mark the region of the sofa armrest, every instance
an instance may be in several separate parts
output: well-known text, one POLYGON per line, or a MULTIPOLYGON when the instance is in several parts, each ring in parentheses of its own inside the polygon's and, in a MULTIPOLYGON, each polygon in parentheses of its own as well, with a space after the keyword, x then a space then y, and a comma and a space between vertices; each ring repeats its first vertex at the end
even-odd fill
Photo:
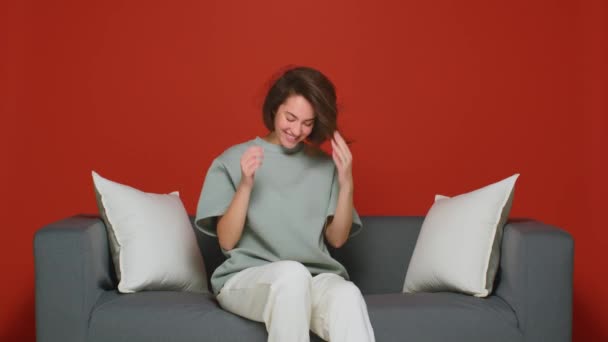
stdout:
POLYGON ((38 342, 51 341, 85 341, 88 322, 92 308, 104 290, 114 288, 112 275, 108 243, 104 224, 98 217, 78 215, 50 224, 37 231, 34 238, 36 315, 36 333, 38 342))
POLYGON ((572 320, 573 264, 574 243, 572 238, 567 232, 537 221, 523 220, 509 222, 505 227, 503 236, 500 269, 500 279, 495 293, 506 301, 514 310, 518 319, 519 327, 525 337, 525 341, 550 341, 555 342, 572 340, 572 320))

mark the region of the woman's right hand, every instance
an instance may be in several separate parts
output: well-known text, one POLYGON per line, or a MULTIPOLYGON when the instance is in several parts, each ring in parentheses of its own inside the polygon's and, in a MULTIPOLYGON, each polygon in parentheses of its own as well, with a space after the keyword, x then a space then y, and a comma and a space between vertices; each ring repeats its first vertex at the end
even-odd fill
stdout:
POLYGON ((241 179, 240 184, 249 187, 253 187, 255 171, 261 166, 263 158, 263 148, 260 146, 251 146, 242 155, 240 163, 241 167, 241 179))
POLYGON ((218 221, 217 226, 217 235, 220 246, 225 250, 231 250, 237 245, 242 235, 246 219, 250 196, 253 185, 255 171, 259 168, 262 163, 263 155, 263 148, 259 146, 250 146, 243 154, 240 161, 241 169, 241 179, 234 196, 228 208, 218 221))

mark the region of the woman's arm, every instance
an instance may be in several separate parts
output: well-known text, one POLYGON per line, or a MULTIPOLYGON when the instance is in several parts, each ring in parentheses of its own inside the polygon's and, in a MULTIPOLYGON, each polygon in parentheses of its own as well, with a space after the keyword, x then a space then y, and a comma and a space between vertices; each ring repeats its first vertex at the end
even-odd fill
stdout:
POLYGON ((244 227, 251 191, 251 186, 240 183, 232 200, 231 203, 223 216, 221 216, 217 224, 217 233, 219 244, 224 250, 230 250, 234 248, 240 239, 244 227))
POLYGON ((327 240, 333 247, 338 248, 342 246, 348 238, 353 222, 353 192, 352 161, 352 155, 346 143, 339 133, 335 130, 334 137, 331 141, 332 145, 332 157, 337 167, 339 188, 337 203, 333 219, 329 220, 325 232, 325 236, 327 240))
POLYGON ((251 146, 243 154, 240 161, 241 167, 241 179, 237 188, 234 196, 228 208, 224 214, 219 220, 216 227, 219 244, 224 250, 229 250, 233 249, 241 238, 244 227, 249 204, 250 195, 253 187, 255 171, 262 164, 263 154, 263 149, 258 146, 251 146))
POLYGON ((329 244, 335 248, 339 248, 347 241, 353 222, 353 192, 352 187, 340 187, 336 208, 334 215, 327 226, 325 232, 325 236, 329 244))

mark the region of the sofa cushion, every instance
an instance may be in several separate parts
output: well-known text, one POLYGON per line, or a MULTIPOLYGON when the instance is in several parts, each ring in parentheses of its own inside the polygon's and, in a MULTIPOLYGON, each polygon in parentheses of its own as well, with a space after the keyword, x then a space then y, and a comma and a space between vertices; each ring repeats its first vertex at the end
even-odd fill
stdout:
POLYGON ((146 290, 176 290, 198 292, 208 292, 205 268, 188 215, 177 192, 166 194, 147 193, 123 184, 106 179, 93 171, 92 174, 100 213, 106 226, 111 253, 118 281, 118 291, 128 293, 146 290))
MULTIPOLYGON (((199 342, 216 341, 220 342, 243 341, 267 341, 267 334, 264 324, 245 319, 221 309, 212 295, 169 291, 149 291, 130 294, 123 294, 114 291, 105 292, 94 308, 91 315, 87 341, 92 342, 140 342, 162 341, 183 342, 199 342)), ((312 335, 311 341, 323 341, 312 335)))
POLYGON ((357 285, 363 294, 399 293, 402 289, 407 268, 409 264, 424 217, 367 216, 362 219, 364 229, 356 236, 348 240, 343 247, 336 249, 330 248, 330 252, 338 261, 344 265, 348 272, 351 280, 357 285))
POLYGON ((503 300, 496 296, 491 296, 487 298, 479 298, 456 293, 441 292, 435 293, 400 294, 382 294, 365 296, 371 321, 377 341, 410 341, 423 342, 427 341, 474 342, 480 341, 511 342, 523 341, 514 312, 503 300))
POLYGON ((162 291, 149 291, 131 294, 120 294, 116 292, 107 292, 94 309, 90 319, 88 341, 123 341, 127 342, 148 341, 231 341, 231 336, 251 336, 253 341, 257 337, 265 339, 266 335, 262 324, 262 330, 258 323, 245 320, 221 309, 211 295, 207 295, 184 292, 162 291))
MULTIPOLYGON (((112 341, 116 342, 185 341, 244 341, 266 341, 267 336, 264 324, 245 319, 221 309, 212 295, 207 295, 183 292, 151 291, 124 295, 114 291, 105 293, 96 305, 91 315, 87 341, 92 342, 112 341)), ((465 341, 469 342, 484 341, 504 341, 515 342, 523 340, 513 311, 503 300, 495 296, 484 299, 453 293, 437 293, 399 294, 366 295, 365 298, 377 341, 465 341)), ((311 334, 311 341, 318 342, 319 338, 311 334)))
MULTIPOLYGON (((330 252, 347 270, 351 279, 359 288, 363 294, 398 293, 402 290, 406 272, 424 217, 407 216, 366 216, 361 218, 364 227, 359 234, 347 240, 345 245, 337 249, 328 246, 330 252)), ((216 238, 203 233, 196 229, 196 233, 208 274, 212 273, 225 259, 220 249, 216 238)))
POLYGON ((450 198, 445 196, 438 195, 423 222, 409 266, 405 280, 403 292, 434 292, 449 291, 465 293, 479 297, 485 297, 492 291, 495 276, 498 268, 503 227, 507 220, 511 206, 514 186, 519 173, 503 180, 476 190, 450 198))

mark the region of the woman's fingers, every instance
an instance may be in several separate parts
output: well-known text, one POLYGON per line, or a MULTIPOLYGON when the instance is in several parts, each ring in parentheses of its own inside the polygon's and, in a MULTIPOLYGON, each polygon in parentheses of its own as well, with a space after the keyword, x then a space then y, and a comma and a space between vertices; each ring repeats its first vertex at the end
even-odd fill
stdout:
POLYGON ((333 154, 341 160, 341 149, 338 147, 336 142, 332 138, 331 142, 332 148, 332 154, 333 154))
POLYGON ((348 160, 352 159, 352 155, 345 140, 342 138, 338 131, 335 131, 334 136, 334 140, 337 145, 343 153, 343 154, 348 160))
POLYGON ((342 165, 348 165, 349 159, 349 158, 344 149, 337 141, 332 140, 332 147, 333 151, 339 159, 342 165))
POLYGON ((263 160, 263 156, 253 155, 251 156, 250 156, 246 159, 246 163, 258 161, 262 161, 263 160))
POLYGON ((262 159, 263 157, 263 150, 261 147, 255 146, 253 146, 249 148, 242 154, 241 161, 242 162, 252 159, 262 159))
POLYGON ((243 174, 247 177, 251 177, 257 169, 261 164, 263 159, 263 148, 259 146, 251 146, 244 152, 241 158, 241 167, 243 174))
POLYGON ((244 155, 259 155, 263 154, 263 148, 259 146, 250 146, 244 153, 244 155))
POLYGON ((250 146, 244 153, 241 159, 258 158, 262 158, 263 156, 263 148, 259 146, 250 146))
POLYGON ((247 175, 251 175, 262 163, 262 160, 260 159, 251 158, 246 164, 246 167, 247 175))
POLYGON ((351 184, 349 185, 352 186, 352 155, 348 146, 340 134, 336 131, 332 140, 331 138, 332 150, 332 156, 339 174, 339 178, 340 186, 351 184))
POLYGON ((332 157, 334 161, 337 165, 341 167, 342 163, 340 156, 339 156, 337 151, 334 148, 332 152, 332 157))

